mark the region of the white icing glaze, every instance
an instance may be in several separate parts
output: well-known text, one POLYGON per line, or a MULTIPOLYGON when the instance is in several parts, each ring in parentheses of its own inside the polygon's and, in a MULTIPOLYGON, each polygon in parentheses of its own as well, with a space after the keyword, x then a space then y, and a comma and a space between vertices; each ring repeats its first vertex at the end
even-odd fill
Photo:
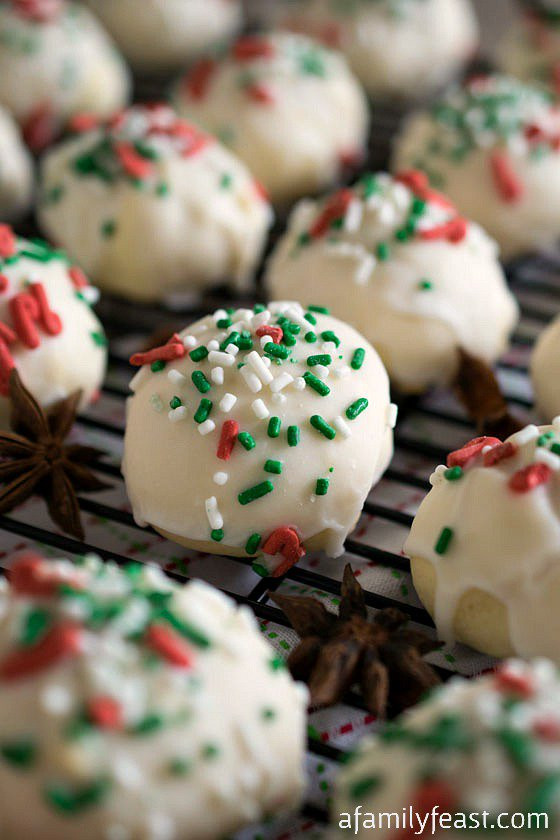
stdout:
POLYGON ((421 215, 417 216, 415 234, 403 242, 395 238, 410 218, 415 196, 408 187, 384 174, 366 176, 349 192, 336 194, 347 197, 344 207, 320 235, 312 235, 319 219, 337 200, 336 195, 320 201, 302 201, 293 212, 286 232, 268 261, 267 285, 271 295, 279 299, 298 295, 304 304, 318 299, 363 333, 379 352, 393 381, 404 391, 420 392, 430 385, 447 383, 457 370, 457 345, 492 363, 503 351, 517 319, 517 305, 507 288, 494 244, 475 223, 467 223, 465 238, 455 243, 444 238, 422 241, 422 235, 456 217, 455 208, 430 201, 421 215), (380 257, 380 246, 388 248, 388 258, 380 257))
MULTIPOLYGON (((372 484, 380 478, 393 452, 388 377, 374 349, 352 328, 325 314, 312 313, 316 326, 307 321, 299 304, 271 304, 271 311, 254 315, 253 310, 239 310, 231 315, 232 327, 218 327, 219 315, 208 316, 182 332, 181 337, 193 334, 206 345, 216 336, 221 343, 237 322, 254 335, 254 350, 239 350, 232 365, 224 366, 220 358, 228 353, 212 351, 204 361, 194 363, 188 356, 166 365, 186 376, 184 387, 173 383, 164 370, 154 374, 146 365, 130 383, 135 396, 129 399, 123 467, 128 493, 135 516, 185 544, 197 544, 212 552, 244 554, 248 538, 255 533, 262 535, 262 546, 271 533, 284 526, 295 529, 305 547, 322 548, 333 557, 342 553, 344 540, 356 522, 372 484), (274 324, 282 311, 301 330, 286 362, 265 366, 266 356, 255 335, 257 324, 274 324), (328 378, 322 383, 331 392, 322 397, 301 377, 315 372, 307 357, 323 353, 321 333, 333 330, 341 344, 332 355, 328 378), (238 439, 229 461, 216 457, 224 421, 237 421, 240 432, 250 433, 256 445, 248 452, 238 439), (217 363, 224 369, 224 382, 201 395, 190 380, 194 371, 201 371, 212 384, 211 370, 217 363), (215 497, 223 520, 223 539, 219 543, 210 541, 212 526, 207 519, 206 500, 215 497), (203 397, 213 402, 209 418, 216 427, 201 437, 194 415, 203 397), (244 505, 239 503, 239 493, 268 480, 275 488, 264 497, 244 505), (366 350, 362 367, 339 379, 335 372, 341 367, 350 364, 358 347, 366 350), (187 409, 183 421, 170 424, 166 409, 175 395, 187 409), (322 435, 309 421, 318 414, 337 432, 333 440, 322 435), (293 379, 282 391, 285 402, 273 401, 274 383, 287 372, 293 379), (369 401, 368 408, 352 420, 346 417, 347 408, 362 397, 369 401), (297 425, 301 435, 298 445, 288 445, 288 427, 297 425), (217 487, 213 475, 220 469, 227 469, 228 483, 217 487), (268 435, 271 417, 281 419, 278 437, 268 435), (317 480, 329 479, 328 494, 316 496, 317 480), (281 475, 265 469, 266 461, 281 462, 281 475), (238 397, 231 410, 224 406, 226 392, 238 397), (349 435, 342 434, 335 422, 342 416, 349 435), (308 343, 303 336, 309 332, 318 335, 316 343, 308 343), (153 395, 157 396, 164 410, 154 410, 153 395)), ((283 560, 267 555, 273 569, 283 560)))
POLYGON ((177 840, 187 837, 213 840, 267 814, 297 806, 303 787, 302 763, 307 692, 293 682, 259 632, 253 615, 201 581, 178 587, 153 566, 137 566, 129 573, 89 555, 78 568, 66 560, 44 561, 31 579, 44 583, 55 575, 79 593, 46 598, 31 594, 19 582, 17 592, 5 585, 0 588, 0 833, 15 840, 66 840, 120 837, 177 840), (50 630, 71 623, 77 636, 77 654, 58 658, 48 667, 28 673, 25 678, 5 678, 7 657, 20 655, 25 628, 46 610, 50 630), (101 792, 74 808, 53 803, 53 790, 62 791, 57 801, 73 801, 73 794, 90 790, 102 780, 101 792), (34 759, 25 765, 10 762, 8 748, 30 743, 34 759), (158 645, 152 628, 164 638, 158 645))
POLYGON ((12 221, 26 212, 30 205, 33 187, 33 167, 31 158, 23 143, 17 127, 9 113, 0 107, 0 221, 12 221))
MULTIPOLYGON (((550 661, 542 659, 527 663, 513 659, 503 664, 497 674, 470 680, 455 677, 388 728, 388 737, 376 736, 362 740, 356 756, 340 771, 332 810, 333 825, 337 825, 341 814, 350 814, 353 820, 356 807, 361 805, 363 821, 371 815, 378 821, 380 813, 409 814, 409 807, 423 818, 429 813, 426 834, 432 834, 431 812, 433 804, 439 805, 439 811, 462 815, 487 811, 488 826, 495 824, 499 813, 507 820, 517 813, 548 813, 551 827, 550 837, 557 838, 559 834, 553 823, 558 817, 558 801, 554 787, 549 798, 544 795, 548 780, 560 771, 560 683, 557 670, 550 661), (427 774, 431 780, 423 787, 427 774)), ((450 823, 442 830, 436 822, 435 837, 465 837, 465 830, 453 830, 450 823)), ((382 839, 395 836, 395 822, 390 829, 386 821, 374 833, 382 839)), ((372 829, 361 825, 356 835, 360 838, 371 837, 372 829)), ((412 831, 420 835, 420 825, 415 821, 412 831)), ((336 837, 349 835, 347 830, 333 833, 336 837)))
POLYGON ((142 0, 139 8, 138 0, 87 0, 90 7, 103 21, 132 65, 142 72, 166 72, 183 67, 198 55, 232 37, 240 27, 242 20, 242 9, 240 0, 142 0))
POLYGON ((6 107, 22 122, 39 108, 48 105, 55 117, 65 119, 78 112, 85 112, 106 116, 126 103, 129 95, 130 82, 128 70, 96 18, 80 4, 63 1, 61 12, 45 23, 27 19, 7 2, 0 6, 0 103, 6 107))
POLYGON ((245 166, 212 138, 176 118, 174 111, 163 105, 151 110, 140 106, 132 107, 111 127, 96 129, 62 143, 44 157, 42 169, 42 201, 39 211, 40 224, 52 239, 62 243, 102 287, 135 300, 158 300, 176 291, 198 291, 228 279, 239 289, 246 287, 260 255, 271 219, 271 211, 245 166), (119 161, 115 150, 123 143, 127 148, 136 141, 142 144, 155 159, 140 158, 140 166, 149 165, 140 189, 119 161), (108 179, 76 170, 76 162, 94 152, 108 179), (47 200, 53 189, 63 188, 58 201, 47 200), (108 155, 98 151, 103 140, 110 142, 108 155), (113 235, 104 235, 108 224, 114 226, 113 235))
POLYGON ((207 62, 202 66, 209 76, 200 84, 200 64, 175 88, 174 99, 178 112, 221 138, 251 169, 267 190, 275 203, 285 203, 328 186, 338 178, 345 162, 363 158, 368 126, 368 107, 363 92, 340 55, 302 36, 285 33, 273 33, 243 39, 209 71, 207 62))
POLYGON ((413 166, 425 170, 435 185, 442 188, 466 216, 478 222, 498 242, 503 258, 510 258, 526 251, 552 246, 560 231, 560 148, 557 142, 560 131, 560 111, 541 90, 503 76, 476 78, 463 88, 454 88, 429 112, 418 112, 408 120, 395 144, 393 167, 396 171, 413 166), (502 187, 494 169, 496 165, 507 170, 502 187), (510 178, 515 186, 515 196, 507 196, 510 178))
POLYGON ((556 318, 540 334, 532 355, 530 368, 536 403, 541 417, 544 421, 549 422, 560 413, 560 318, 556 318))
POLYGON ((424 96, 448 82, 475 50, 478 38, 478 29, 475 16, 469 0, 384 0, 374 3, 364 0, 353 2, 339 2, 331 0, 291 0, 280 2, 275 1, 268 6, 276 23, 313 35, 342 50, 346 56, 351 67, 373 97, 397 97, 407 99, 424 96))
MULTIPOLYGON (((482 451, 468 462, 459 478, 450 481, 442 469, 432 479, 432 488, 421 505, 404 548, 409 557, 429 560, 435 572, 434 616, 439 636, 445 640, 454 639, 453 625, 459 603, 463 595, 473 588, 489 594, 504 607, 511 646, 515 653, 525 657, 544 655, 560 663, 557 641, 560 624, 557 595, 560 572, 557 561, 560 541, 560 459, 554 451, 559 441, 560 426, 544 427, 530 426, 507 439, 515 451, 493 466, 486 466, 482 451), (523 480, 522 470, 544 473, 541 484, 524 491, 515 483, 523 480), (451 529, 451 539, 445 548, 438 547, 444 529, 451 529)), ((490 449, 486 457, 491 460, 498 451, 490 449)), ((448 464, 457 463, 454 454, 448 464)))

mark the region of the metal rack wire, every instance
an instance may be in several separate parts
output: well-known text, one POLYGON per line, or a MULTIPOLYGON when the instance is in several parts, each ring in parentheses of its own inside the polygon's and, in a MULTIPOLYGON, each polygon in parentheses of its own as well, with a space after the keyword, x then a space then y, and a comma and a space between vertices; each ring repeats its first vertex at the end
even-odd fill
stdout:
MULTIPOLYGON (((346 555, 337 562, 316 560, 293 568, 281 579, 261 579, 252 573, 249 561, 233 558, 208 560, 196 555, 196 575, 216 583, 216 577, 237 582, 229 593, 239 604, 249 605, 270 637, 286 634, 287 622, 282 613, 269 602, 268 590, 284 587, 325 595, 329 604, 339 593, 339 581, 346 561, 365 570, 383 570, 405 581, 399 591, 370 585, 365 602, 373 610, 396 605, 416 623, 430 630, 434 625, 411 591, 403 594, 408 586, 409 561, 400 553, 400 545, 421 497, 429 488, 428 475, 452 447, 473 436, 474 430, 450 394, 435 392, 420 400, 409 400, 400 406, 401 414, 396 432, 396 456, 382 483, 373 490, 364 508, 367 530, 359 529, 346 541, 346 555)), ((156 327, 173 320, 184 324, 225 302, 223 296, 214 296, 196 305, 177 310, 125 305, 116 301, 105 301, 100 312, 110 338, 110 370, 98 404, 78 418, 76 436, 111 450, 112 456, 99 469, 116 487, 106 495, 79 498, 86 523, 86 540, 82 543, 57 532, 44 516, 40 503, 28 505, 8 516, 0 516, 0 561, 10 550, 26 543, 41 547, 47 552, 73 556, 91 552, 121 564, 143 557, 139 547, 147 540, 161 546, 161 536, 136 525, 127 506, 118 460, 124 425, 124 403, 131 371, 127 362, 129 348, 139 346, 156 327), (96 526, 101 522, 130 534, 129 550, 109 548, 96 526)), ((519 413, 530 416, 531 396, 527 374, 528 357, 535 335, 560 307, 560 254, 550 254, 522 260, 508 267, 508 278, 520 301, 523 317, 508 353, 499 366, 499 375, 506 397, 519 413)), ((348 725, 340 727, 340 737, 322 736, 316 716, 312 716, 309 742, 310 792, 301 814, 290 821, 250 832, 241 836, 280 838, 319 835, 326 823, 330 783, 321 780, 330 774, 331 778, 348 747, 348 725)), ((389 141, 395 127, 395 113, 376 114, 369 165, 378 169, 386 160, 389 141)), ((460 649, 434 656, 435 663, 444 679, 457 671, 473 674, 485 663, 460 649)), ((332 712, 329 731, 333 732, 333 721, 358 714, 369 728, 376 726, 357 695, 350 692, 341 708, 332 712)), ((167 574, 183 582, 189 577, 192 553, 182 552, 186 574, 171 563, 166 566, 167 574)))

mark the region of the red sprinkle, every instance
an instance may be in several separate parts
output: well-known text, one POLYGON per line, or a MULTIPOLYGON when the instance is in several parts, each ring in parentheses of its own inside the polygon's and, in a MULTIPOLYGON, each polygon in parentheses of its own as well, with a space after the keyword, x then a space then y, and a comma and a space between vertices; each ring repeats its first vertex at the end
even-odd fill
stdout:
POLYGON ((417 197, 436 205, 450 210, 454 210, 454 206, 448 198, 430 187, 428 177, 422 171, 416 170, 406 170, 395 175, 395 181, 403 184, 409 188, 417 197))
POLYGON ((269 197, 268 192, 262 183, 258 180, 254 178, 253 184, 257 197, 263 201, 268 203, 269 197))
POLYGON ((268 105, 274 104, 276 100, 272 89, 267 85, 260 83, 253 83, 245 87, 245 91, 250 99, 259 104, 268 105))
POLYGON ((261 58, 272 58, 274 55, 274 49, 272 43, 268 40, 264 38, 256 36, 248 36, 238 40, 233 46, 232 53, 235 60, 241 62, 252 61, 261 58))
POLYGON ((531 698, 534 694, 534 686, 532 680, 525 676, 514 673, 506 668, 502 668, 496 675, 495 681, 497 690, 505 694, 513 694, 525 699, 531 698))
POLYGON ((518 447, 510 442, 506 442, 499 445, 495 446, 483 456, 484 466, 489 467, 495 466, 499 463, 516 455, 518 451, 518 447))
POLYGON ((481 454, 483 448, 487 446, 495 447, 501 444, 500 440, 494 437, 482 436, 471 440, 460 449, 450 453, 447 458, 447 466, 452 467, 457 466, 464 467, 474 458, 481 454))
POLYGON ((233 420, 226 420, 223 424, 220 439, 218 446, 217 453, 218 458, 226 461, 230 459, 234 447, 239 433, 239 424, 233 420))
POLYGON ((26 143, 32 151, 37 153, 42 151, 48 146, 52 144, 59 134, 60 126, 50 103, 46 102, 38 106, 28 114, 22 126, 22 133, 26 143))
POLYGON ((508 203, 515 203, 521 199, 524 191, 523 185, 515 173, 509 157, 505 152, 495 151, 490 155, 490 163, 493 177, 496 188, 501 198, 508 203))
POLYGON ((278 326, 263 325, 258 327, 256 331, 256 337, 270 336, 275 344, 279 344, 283 337, 283 329, 278 326))
POLYGON ((146 636, 146 644, 155 651, 171 664, 183 668, 190 668, 194 665, 194 660, 191 648, 186 643, 181 637, 170 628, 160 624, 153 624, 147 629, 146 636))
POLYGON ((16 237, 11 227, 5 224, 0 224, 0 258, 5 259, 15 255, 16 251, 16 237))
POLYGON ((29 291, 19 293, 10 300, 8 306, 15 329, 20 340, 31 349, 37 348, 41 341, 36 325, 38 324, 48 335, 58 335, 62 330, 62 323, 58 315, 50 309, 43 284, 35 283, 29 287, 29 291))
POLYGON ((536 720, 533 726, 533 731, 535 735, 545 741, 552 742, 556 742, 560 741, 560 721, 550 718, 543 718, 539 720, 536 720))
POLYGON ((552 475, 552 471, 549 466, 542 462, 538 462, 518 471, 512 475, 509 481, 509 486, 511 490, 517 493, 525 493, 534 489, 540 485, 545 484, 549 481, 552 475))
POLYGON ((286 573, 292 566, 296 564, 305 553, 298 534, 293 528, 287 526, 283 526, 272 532, 263 545, 262 549, 264 553, 271 555, 280 554, 284 556, 286 562, 284 563, 272 573, 272 577, 279 577, 286 573))
POLYGON ((12 4, 16 12, 21 16, 39 23, 46 23, 56 19, 62 11, 63 3, 59 0, 12 0, 12 4))
POLYGON ((459 215, 447 222, 428 230, 424 230, 420 232, 421 239, 429 241, 433 240, 444 239, 454 244, 457 244, 464 240, 467 233, 468 227, 466 220, 459 215))
POLYGON ((39 555, 33 552, 27 552, 18 557, 9 570, 7 575, 13 592, 17 595, 49 598, 57 595, 61 585, 66 584, 77 590, 83 589, 83 585, 78 579, 62 575, 39 555))
POLYGON ((75 288, 79 290, 89 286, 89 283, 87 278, 83 271, 77 266, 72 266, 68 271, 71 280, 75 288))
POLYGON ((135 179, 145 179, 153 170, 153 165, 151 161, 141 156, 129 143, 122 142, 116 144, 115 149, 118 158, 123 168, 128 175, 135 179))
POLYGON ((73 133, 80 134, 88 132, 98 127, 100 123, 99 117, 93 114, 87 113, 80 113, 71 117, 67 125, 68 130, 73 133))
POLYGON ((187 94, 193 99, 198 101, 203 100, 206 96, 217 67, 217 63, 211 59, 206 58, 198 61, 184 79, 184 88, 187 94))
POLYGON ((129 360, 131 365, 136 366, 141 366, 158 361, 163 361, 167 362, 184 357, 187 352, 179 336, 175 333, 167 344, 145 352, 140 352, 132 355, 129 360))
POLYGON ((91 721, 100 728, 110 730, 121 730, 124 724, 121 703, 109 696, 100 696, 90 700, 87 706, 88 715, 91 721))
POLYGON ((8 345, 2 336, 2 328, 4 325, 0 324, 0 394, 3 396, 9 396, 9 380, 11 371, 16 367, 12 356, 8 348, 8 345))
POLYGON ((33 646, 18 649, 6 656, 0 664, 0 679, 10 681, 24 678, 45 670, 68 658, 78 655, 81 649, 82 629, 74 623, 64 622, 54 626, 33 646))
POLYGON ((344 188, 335 193, 328 201, 323 211, 313 224, 310 230, 310 234, 312 238, 318 238, 326 235, 333 223, 338 220, 344 218, 347 210, 354 197, 352 190, 348 188, 344 188))
POLYGON ((9 281, 6 275, 0 274, 0 293, 6 292, 9 286, 9 281))
POLYGON ((428 779, 419 784, 413 794, 411 805, 413 811, 425 821, 423 830, 418 830, 416 825, 407 826, 399 831, 394 832, 392 836, 396 840, 413 840, 419 836, 425 835, 431 831, 430 821, 425 819, 435 808, 444 813, 454 813, 457 805, 457 797, 448 783, 441 779, 428 779))

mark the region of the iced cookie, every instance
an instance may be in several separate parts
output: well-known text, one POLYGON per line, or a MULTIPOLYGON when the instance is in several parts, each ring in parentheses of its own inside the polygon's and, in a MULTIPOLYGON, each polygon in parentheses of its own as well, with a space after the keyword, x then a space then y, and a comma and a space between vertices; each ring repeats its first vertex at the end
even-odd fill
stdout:
POLYGON ((560 389, 558 385, 560 373, 560 319, 556 318, 540 335, 532 355, 530 369, 536 403, 541 417, 545 422, 549 422, 560 413, 560 389))
POLYGON ((552 246, 560 233, 560 111, 543 91, 504 76, 476 77, 462 88, 456 88, 430 110, 412 116, 397 139, 394 157, 395 171, 412 166, 426 171, 433 185, 444 190, 466 216, 480 223, 498 243, 504 258, 510 258, 528 251, 552 246))
POLYGON ((419 393, 431 385, 449 383, 458 368, 457 346, 491 363, 502 353, 517 319, 517 305, 508 290, 497 256, 496 246, 476 224, 463 218, 449 200, 429 187, 425 174, 408 170, 392 178, 385 174, 365 174, 355 186, 343 189, 320 201, 303 200, 292 213, 287 230, 269 260, 266 278, 271 297, 283 299, 297 296, 304 304, 319 299, 366 336, 382 357, 392 381, 401 391, 419 393))
POLYGON ((356 330, 330 316, 322 307, 303 308, 294 302, 231 311, 219 310, 172 337, 166 346, 132 356, 132 365, 143 366, 131 384, 133 394, 128 404, 123 471, 135 518, 179 543, 207 552, 256 557, 258 569, 282 574, 309 549, 323 549, 331 556, 341 555, 345 538, 355 525, 372 484, 379 479, 391 458, 395 407, 390 404, 387 373, 375 351, 356 330))
POLYGON ((558 743, 560 739, 560 681, 554 664, 542 658, 531 663, 509 660, 494 673, 471 681, 456 677, 433 693, 427 700, 386 727, 379 735, 365 739, 340 774, 332 808, 334 837, 348 836, 389 838, 427 835, 456 840, 471 831, 504 829, 502 834, 525 827, 525 834, 557 837, 560 758, 558 743))
POLYGON ((12 221, 25 213, 30 206, 33 187, 33 169, 31 159, 23 143, 18 129, 9 113, 0 107, 0 221, 12 221))
POLYGON ((8 226, 0 224, 0 427, 6 426, 9 409, 9 372, 16 367, 24 384, 42 406, 48 406, 78 390, 83 392, 81 406, 85 405, 94 398, 103 380, 106 362, 106 339, 100 323, 90 307, 97 299, 97 290, 90 286, 83 272, 68 261, 63 253, 52 249, 38 240, 29 241, 16 236, 8 226))
POLYGON ((414 584, 422 601, 435 620, 439 638, 449 641, 456 639, 492 655, 547 656, 560 663, 557 639, 560 627, 557 593, 560 582, 560 568, 557 561, 560 546, 560 419, 551 426, 528 426, 503 442, 491 437, 479 437, 448 456, 446 465, 438 467, 430 480, 433 487, 420 506, 404 549, 411 559, 414 584))
POLYGON ((50 143, 69 118, 80 111, 102 116, 107 116, 127 101, 130 87, 128 70, 108 36, 90 12, 80 4, 57 0, 3 0, 0 4, 0 104, 10 110, 22 126, 26 140, 37 151, 50 143))
POLYGON ((155 567, 132 564, 121 570, 90 555, 77 564, 27 553, 16 558, 0 588, 0 832, 13 840, 96 840, 100 838, 145 838, 149 840, 214 840, 277 810, 296 807, 301 796, 306 690, 293 682, 259 632, 255 619, 247 608, 238 608, 217 590, 199 581, 180 588, 155 567))
POLYGON ((246 289, 262 250, 272 213, 259 185, 240 161, 213 138, 181 119, 166 105, 136 106, 118 114, 98 127, 84 123, 81 135, 65 141, 46 155, 42 165, 40 223, 48 236, 65 247, 102 288, 133 300, 157 301, 174 292, 197 292, 227 281, 237 289, 246 289))
POLYGON ((504 71, 525 81, 543 84, 552 92, 556 94, 560 93, 560 9, 549 8, 544 4, 527 4, 527 12, 513 22, 500 43, 498 52, 499 62, 504 71))
POLYGON ((178 112, 216 135, 247 164, 269 193, 273 202, 282 204, 331 185, 348 166, 358 163, 364 156, 368 125, 368 109, 364 94, 341 55, 302 36, 285 33, 245 37, 236 43, 228 54, 218 61, 206 58, 197 64, 175 88, 173 99, 178 112))
POLYGON ((425 96, 448 82, 475 51, 478 41, 478 26, 469 0, 354 0, 350 2, 335 0, 276 0, 269 4, 267 17, 279 25, 311 35, 344 53, 352 69, 372 96, 378 98, 397 98, 406 100, 425 96))
POLYGON ((144 73, 157 73, 168 72, 182 68, 205 51, 216 48, 233 37, 240 28, 242 21, 242 5, 240 0, 141 0, 140 4, 135 0, 87 0, 89 6, 101 19, 135 69, 144 73))

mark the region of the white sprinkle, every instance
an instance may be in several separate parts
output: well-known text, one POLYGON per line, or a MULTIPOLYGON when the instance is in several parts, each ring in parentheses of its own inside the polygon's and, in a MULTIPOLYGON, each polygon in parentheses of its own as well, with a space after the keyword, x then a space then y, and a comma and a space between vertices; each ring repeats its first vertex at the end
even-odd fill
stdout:
POLYGON ((394 225, 397 219, 397 214, 395 208, 389 202, 385 201, 379 209, 378 215, 379 221, 383 224, 388 227, 394 225))
POLYGON ((326 380, 329 377, 330 371, 328 367, 321 364, 318 364, 314 366, 313 372, 322 380, 326 380))
POLYGON ((216 367, 212 368, 210 375, 211 379, 215 384, 220 385, 224 384, 224 369, 220 365, 216 367))
POLYGON ((270 368, 272 364, 272 363, 271 359, 267 356, 263 356, 265 357, 261 357, 262 359, 263 364, 268 368, 270 368))
POLYGON ((262 390, 262 383, 258 376, 247 366, 243 366, 245 367, 240 368, 240 373, 246 384, 251 391, 251 392, 256 394, 262 390))
POLYGON ((486 445, 485 447, 484 445, 481 451, 481 454, 484 455, 493 449, 493 446, 489 445, 486 445))
POLYGON ((214 421, 208 419, 202 423, 198 425, 198 430, 201 435, 205 436, 214 431, 216 427, 214 421))
POLYGON ((206 499, 205 504, 205 509, 210 526, 212 530, 219 530, 224 526, 223 518, 218 508, 217 498, 213 496, 206 499))
POLYGON ((122 756, 118 756, 112 762, 112 772, 115 779, 119 785, 126 789, 132 790, 137 789, 143 784, 144 780, 143 774, 139 766, 129 759, 122 756))
POLYGON ((261 312, 254 314, 251 320, 251 326, 254 331, 259 327, 268 324, 271 318, 271 314, 269 310, 265 310, 261 312))
POLYGON ((158 413, 160 413, 164 410, 164 406, 163 402, 161 398, 158 394, 152 394, 150 398, 150 404, 154 410, 158 413))
POLYGON ((227 345, 226 349, 226 353, 232 355, 230 356, 236 357, 239 352, 239 347, 235 344, 231 343, 227 345))
POLYGON ((273 380, 270 384, 270 390, 275 394, 277 394, 294 381, 294 379, 292 375, 286 372, 283 372, 273 380))
POLYGON ((306 385, 306 383, 303 377, 297 377, 294 381, 294 388, 299 391, 301 391, 305 389, 306 385))
POLYGON ((263 362, 262 357, 253 349, 246 357, 247 362, 264 385, 268 385, 273 381, 273 377, 269 370, 263 362))
POLYGON ((225 472, 220 471, 215 473, 213 477, 213 480, 217 485, 222 486, 226 484, 229 478, 229 474, 225 472))
POLYGON ((53 684, 45 687, 41 693, 40 698, 40 702, 43 709, 48 713, 52 715, 61 716, 66 714, 71 711, 73 703, 72 695, 70 691, 61 685, 53 684))
POLYGON ((268 409, 262 399, 256 399, 252 404, 252 409, 257 418, 262 420, 268 418, 270 413, 268 409))
POLYGON ((194 348, 198 343, 197 339, 192 335, 188 335, 183 338, 183 344, 186 349, 194 348))
POLYGON ((175 423, 184 420, 187 414, 187 407, 183 405, 169 411, 168 415, 168 419, 173 423, 175 423))
POLYGON ((188 381, 186 376, 185 376, 176 369, 169 370, 167 375, 169 380, 176 385, 182 386, 186 385, 188 381))
POLYGON ((96 287, 92 286, 87 286, 80 289, 80 293, 87 303, 91 305, 95 305, 99 300, 100 296, 100 292, 96 287))
POLYGON ((216 339, 211 339, 208 343, 206 348, 210 351, 215 351, 219 350, 220 344, 216 339))
POLYGON ((398 405, 391 403, 387 411, 387 425, 393 430, 396 426, 398 415, 398 405))
POLYGON ((536 425, 531 424, 515 433, 509 438, 510 442, 518 446, 522 446, 538 438, 540 434, 539 429, 536 425))
POLYGON ((322 343, 321 347, 321 351, 332 356, 336 356, 338 348, 334 342, 330 341, 326 341, 322 343))
POLYGON ((348 207, 344 221, 344 227, 346 231, 353 233, 359 230, 362 222, 363 214, 363 206, 361 202, 357 200, 353 200, 348 207))
POLYGON ((264 349, 269 342, 270 344, 271 339, 269 335, 264 335, 260 337, 260 346, 264 349))
POLYGON ((235 362, 234 355, 229 353, 224 352, 215 350, 210 351, 208 356, 208 360, 211 365, 220 365, 226 367, 232 366, 235 362))
POLYGON ((340 415, 334 419, 333 424, 335 428, 343 437, 347 438, 351 436, 351 431, 349 427, 340 415))
POLYGON ((377 265, 377 259, 372 255, 365 255, 356 270, 354 276, 354 283, 357 285, 363 286, 367 285, 377 265))
POLYGON ((213 316, 212 316, 215 323, 216 323, 220 320, 226 319, 229 317, 228 316, 227 312, 223 309, 219 309, 214 312, 213 316))
POLYGON ((349 366, 345 365, 341 365, 333 370, 334 375, 340 378, 343 378, 349 375, 351 371, 349 366))
POLYGON ((235 395, 228 392, 222 398, 219 405, 220 410, 225 413, 229 412, 233 408, 237 401, 237 397, 235 395))
POLYGON ((281 393, 275 393, 272 395, 272 399, 275 403, 280 404, 284 404, 287 400, 287 396, 281 393))
POLYGON ((447 468, 445 465, 439 465, 432 474, 429 479, 430 486, 435 486, 439 484, 443 481, 443 474, 447 468))
POLYGON ((547 449, 542 447, 536 449, 535 460, 545 463, 551 470, 556 471, 560 470, 560 457, 556 455, 547 449))
POLYGON ((309 330, 311 327, 310 323, 304 318, 303 314, 294 307, 290 307, 286 312, 286 316, 293 322, 298 324, 305 329, 309 330))

